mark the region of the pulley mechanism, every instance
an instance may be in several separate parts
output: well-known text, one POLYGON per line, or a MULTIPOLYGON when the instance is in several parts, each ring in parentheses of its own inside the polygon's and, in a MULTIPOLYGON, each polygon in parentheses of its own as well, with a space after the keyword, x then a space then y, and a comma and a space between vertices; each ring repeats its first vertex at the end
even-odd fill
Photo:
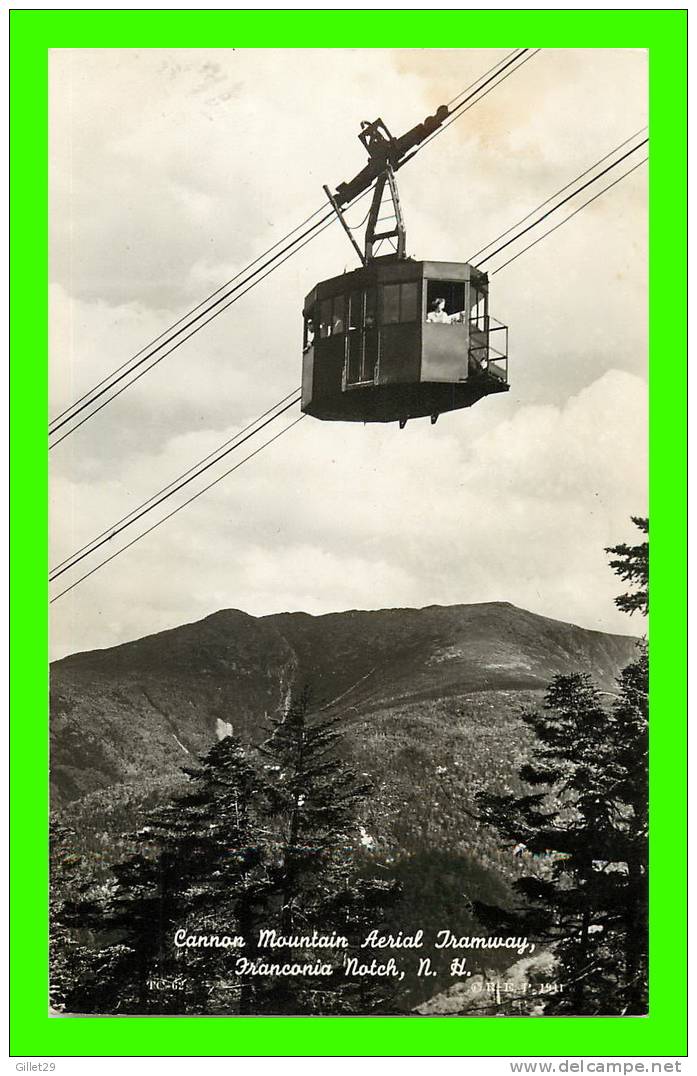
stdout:
POLYGON ((434 114, 398 138, 393 137, 383 120, 379 118, 372 122, 362 121, 358 137, 369 155, 369 163, 350 181, 339 184, 333 194, 325 184, 324 190, 364 267, 376 256, 384 243, 388 243, 392 253, 399 259, 406 258, 406 230, 400 202, 395 173, 414 153, 419 145, 441 126, 450 113, 447 105, 441 105, 434 114), (364 252, 360 248, 342 212, 343 208, 370 187, 376 181, 366 228, 364 252))

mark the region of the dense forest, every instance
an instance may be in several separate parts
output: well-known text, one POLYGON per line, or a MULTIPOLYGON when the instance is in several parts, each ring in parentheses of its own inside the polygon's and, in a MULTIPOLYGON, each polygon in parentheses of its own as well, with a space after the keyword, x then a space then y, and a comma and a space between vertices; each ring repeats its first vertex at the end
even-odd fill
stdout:
MULTIPOLYGON (((257 695, 248 671, 238 710, 211 678, 222 668, 228 686, 243 660, 261 661, 249 639, 241 652, 238 634, 221 659, 214 625, 187 628, 171 671, 143 684, 160 653, 158 638, 69 661, 55 686, 58 776, 51 830, 51 1003, 56 1011, 119 1013, 477 1014, 482 1013, 638 1014, 646 1011, 646 795, 647 663, 645 648, 496 605, 389 617, 331 620, 335 662, 316 657, 313 620, 275 619, 273 627, 280 679, 275 685, 266 668, 257 695), (68 746, 98 706, 119 714, 120 727, 137 697, 130 721, 159 721, 147 774, 128 760, 128 748, 82 735, 83 770, 68 746), (534 938, 535 955, 506 948, 468 950, 466 980, 452 979, 453 950, 433 948, 433 940, 444 927, 461 938, 534 938), (362 940, 373 930, 428 939, 425 950, 369 951, 370 959, 396 957, 400 975, 367 974, 362 940), (240 951, 177 946, 177 930, 196 936, 244 938, 240 951), (270 952, 257 944, 265 929, 302 940, 297 946, 270 952), (217 734, 195 750, 202 697, 217 734), (291 961, 289 974, 258 974, 254 968, 279 959, 291 961), (333 931, 347 946, 327 951, 316 939, 333 931), (186 764, 167 762, 172 739, 186 764), (190 675, 193 661, 204 661, 206 677, 190 675), (190 680, 179 686, 183 654, 190 680), (423 955, 431 958, 429 973, 418 967, 423 955), (186 705, 188 726, 177 714, 186 705)), ((631 585, 617 602, 628 614, 648 612, 647 543, 610 549, 612 569, 631 585)), ((263 656, 267 625, 255 629, 263 656)))

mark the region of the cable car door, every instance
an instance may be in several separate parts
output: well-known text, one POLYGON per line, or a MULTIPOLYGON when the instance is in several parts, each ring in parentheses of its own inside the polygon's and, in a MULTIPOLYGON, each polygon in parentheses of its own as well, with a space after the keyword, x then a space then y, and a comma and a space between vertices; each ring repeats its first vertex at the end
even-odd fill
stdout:
POLYGON ((373 384, 375 380, 375 372, 378 360, 378 334, 376 308, 376 288, 370 288, 366 290, 355 290, 349 294, 347 332, 346 374, 345 379, 346 385, 373 384))
POLYGON ((469 289, 469 314, 470 336, 468 375, 471 376, 486 371, 488 364, 489 352, 489 336, 488 295, 486 289, 471 282, 469 289))

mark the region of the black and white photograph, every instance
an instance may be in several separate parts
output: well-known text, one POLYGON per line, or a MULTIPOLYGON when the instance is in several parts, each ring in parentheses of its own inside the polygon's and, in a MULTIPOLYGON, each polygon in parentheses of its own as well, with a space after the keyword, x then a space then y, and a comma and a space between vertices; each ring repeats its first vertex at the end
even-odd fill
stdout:
POLYGON ((175 1016, 638 1017, 648 1014, 648 438, 647 299, 648 61, 645 49, 343 48, 56 48, 49 50, 50 544, 50 1016, 175 1016))

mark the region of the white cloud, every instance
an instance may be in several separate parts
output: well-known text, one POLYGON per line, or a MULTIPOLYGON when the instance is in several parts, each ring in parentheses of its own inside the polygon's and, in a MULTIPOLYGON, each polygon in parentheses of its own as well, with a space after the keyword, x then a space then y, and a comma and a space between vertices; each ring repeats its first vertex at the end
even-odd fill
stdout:
MULTIPOLYGON (((633 626, 613 608, 612 597, 621 586, 607 567, 604 546, 632 536, 628 516, 645 511, 645 382, 612 370, 561 407, 526 406, 509 419, 458 414, 442 418, 435 430, 423 422, 397 429, 327 425, 309 420, 54 605, 56 643, 69 649, 108 644, 234 605, 257 615, 294 608, 317 613, 346 608, 504 600, 547 614, 605 630, 628 631, 633 626)), ((117 490, 100 484, 76 486, 63 482, 55 490, 62 505, 75 501, 77 518, 84 519, 87 504, 93 507, 92 519, 109 523, 117 490)), ((202 434, 172 441, 165 453, 168 460, 191 461, 208 447, 202 434)), ((131 463, 123 479, 129 489, 147 489, 151 459, 131 463)), ((74 530, 66 513, 57 514, 57 550, 68 551, 74 530)))

